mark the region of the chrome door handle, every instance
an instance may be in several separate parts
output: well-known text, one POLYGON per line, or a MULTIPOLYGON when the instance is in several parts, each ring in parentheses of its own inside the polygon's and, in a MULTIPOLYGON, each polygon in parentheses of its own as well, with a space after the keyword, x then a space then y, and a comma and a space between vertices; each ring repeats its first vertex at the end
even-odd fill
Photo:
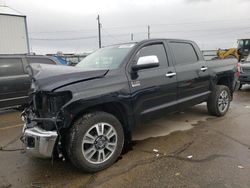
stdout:
POLYGON ((200 71, 201 69, 201 71, 205 71, 209 68, 205 67, 201 67, 200 71))
POLYGON ((171 77, 176 76, 176 73, 172 72, 170 72, 166 74, 167 77, 171 77))

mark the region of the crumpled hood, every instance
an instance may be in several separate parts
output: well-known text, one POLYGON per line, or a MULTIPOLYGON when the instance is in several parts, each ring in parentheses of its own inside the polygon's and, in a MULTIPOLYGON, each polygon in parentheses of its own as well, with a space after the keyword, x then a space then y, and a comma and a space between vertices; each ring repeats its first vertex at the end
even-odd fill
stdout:
POLYGON ((31 64, 31 71, 29 71, 30 76, 32 77, 35 83, 36 88, 40 90, 49 91, 51 91, 62 87, 68 85, 83 81, 99 78, 103 77, 107 74, 108 70, 95 70, 87 71, 83 69, 78 67, 62 66, 58 65, 40 64, 31 64))

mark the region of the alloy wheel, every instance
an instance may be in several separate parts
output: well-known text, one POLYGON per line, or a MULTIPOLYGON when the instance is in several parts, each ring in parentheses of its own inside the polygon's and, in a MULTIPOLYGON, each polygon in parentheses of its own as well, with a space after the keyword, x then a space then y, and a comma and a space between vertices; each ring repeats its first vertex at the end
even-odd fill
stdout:
POLYGON ((224 90, 220 93, 218 101, 218 108, 221 113, 225 112, 227 109, 229 105, 229 95, 227 91, 225 90, 224 90))
POLYGON ((103 123, 98 123, 92 126, 85 134, 83 138, 82 145, 82 151, 83 155, 87 161, 93 164, 99 164, 103 163, 109 159, 112 155, 116 149, 117 145, 117 133, 113 126, 107 123, 101 122, 103 123))

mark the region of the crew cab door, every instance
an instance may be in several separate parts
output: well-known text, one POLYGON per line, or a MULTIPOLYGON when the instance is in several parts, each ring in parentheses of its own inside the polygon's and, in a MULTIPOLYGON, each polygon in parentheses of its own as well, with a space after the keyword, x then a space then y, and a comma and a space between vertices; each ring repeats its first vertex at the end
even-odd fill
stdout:
POLYGON ((197 54, 196 47, 195 45, 189 42, 185 41, 168 41, 168 44, 171 50, 172 58, 176 70, 178 86, 178 96, 179 110, 195 104, 197 104, 205 100, 209 93, 210 93, 209 89, 210 81, 209 71, 206 65, 204 60, 197 54))
POLYGON ((11 58, 5 57, 7 58, 0 58, 0 89, 1 87, 0 94, 0 108, 2 107, 6 107, 23 104, 28 97, 28 90, 30 87, 30 80, 29 75, 24 72, 23 63, 22 58, 11 58))
POLYGON ((150 68, 136 71, 132 71, 130 66, 129 81, 133 105, 134 107, 134 113, 137 118, 135 119, 147 118, 154 114, 157 115, 161 110, 171 111, 175 108, 177 96, 177 85, 174 67, 168 60, 164 43, 150 43, 142 46, 138 49, 134 56, 132 61, 132 65, 138 63, 138 59, 152 56, 156 57, 159 61, 159 66, 154 68, 150 68))

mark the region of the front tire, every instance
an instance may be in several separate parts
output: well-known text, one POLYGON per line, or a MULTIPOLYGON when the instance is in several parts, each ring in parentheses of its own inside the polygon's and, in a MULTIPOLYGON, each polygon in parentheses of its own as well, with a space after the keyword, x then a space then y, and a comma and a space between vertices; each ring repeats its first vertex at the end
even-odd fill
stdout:
POLYGON ((96 172, 104 169, 112 165, 117 159, 120 155, 122 151, 124 142, 124 134, 123 129, 121 124, 117 118, 110 114, 105 112, 96 112, 92 113, 86 114, 84 116, 76 121, 71 128, 67 138, 66 150, 69 158, 72 163, 78 168, 86 172, 96 172))
POLYGON ((220 117, 225 115, 227 112, 229 108, 231 100, 231 93, 228 87, 223 85, 219 85, 215 86, 214 90, 210 96, 207 102, 207 106, 208 112, 212 115, 220 117))

